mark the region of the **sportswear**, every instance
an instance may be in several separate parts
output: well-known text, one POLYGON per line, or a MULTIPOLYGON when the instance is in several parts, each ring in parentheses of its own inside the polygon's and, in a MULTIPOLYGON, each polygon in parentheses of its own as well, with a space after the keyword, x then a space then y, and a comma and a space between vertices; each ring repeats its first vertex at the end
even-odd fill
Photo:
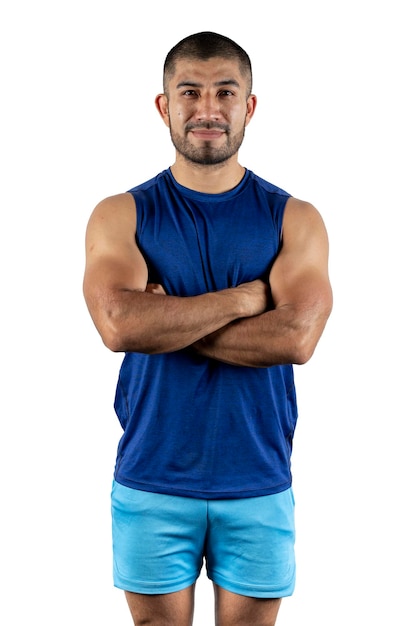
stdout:
POLYGON ((193 585, 198 578, 204 561, 208 578, 226 590, 245 596, 264 598, 277 598, 292 595, 295 585, 296 567, 294 547, 295 540, 294 499, 291 488, 279 493, 261 497, 218 500, 185 497, 146 492, 126 487, 113 480, 111 496, 113 563, 113 580, 115 586, 126 591, 145 594, 158 594, 173 593, 193 585))
MULTIPOLYGON (((130 352, 125 354, 120 370, 114 406, 124 432, 119 442, 114 477, 122 485, 144 491, 208 499, 237 498, 267 495, 286 490, 291 486, 290 462, 297 411, 292 365, 283 365, 261 368, 235 366, 198 355, 191 347, 174 352, 150 355, 130 352)), ((162 284, 167 294, 186 297, 224 289, 260 278, 267 280, 273 263, 280 250, 283 215, 289 194, 247 170, 241 182, 229 192, 210 194, 193 191, 177 183, 168 168, 149 181, 131 189, 137 208, 137 244, 147 263, 150 282, 162 284)))

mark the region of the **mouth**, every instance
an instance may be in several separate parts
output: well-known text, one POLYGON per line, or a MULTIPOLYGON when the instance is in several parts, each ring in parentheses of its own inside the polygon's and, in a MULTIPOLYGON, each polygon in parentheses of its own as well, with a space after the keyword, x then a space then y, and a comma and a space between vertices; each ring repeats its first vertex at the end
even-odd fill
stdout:
POLYGON ((215 125, 209 122, 207 123, 198 125, 192 124, 188 125, 185 130, 191 133, 195 138, 208 141, 220 138, 223 135, 227 133, 229 129, 226 125, 217 124, 215 125))
POLYGON ((190 130, 190 131, 196 139, 209 140, 220 138, 225 132, 224 130, 214 129, 204 129, 196 128, 190 130))

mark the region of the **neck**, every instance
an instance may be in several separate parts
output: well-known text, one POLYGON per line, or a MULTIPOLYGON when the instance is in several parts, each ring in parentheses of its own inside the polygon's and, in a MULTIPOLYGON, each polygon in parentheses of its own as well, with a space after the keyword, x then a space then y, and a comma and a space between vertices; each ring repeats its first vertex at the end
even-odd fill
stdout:
POLYGON ((172 174, 177 182, 183 186, 198 192, 216 194, 225 192, 237 186, 244 176, 245 170, 235 159, 230 159, 222 163, 214 165, 202 165, 193 163, 177 155, 177 159, 170 169, 172 174))

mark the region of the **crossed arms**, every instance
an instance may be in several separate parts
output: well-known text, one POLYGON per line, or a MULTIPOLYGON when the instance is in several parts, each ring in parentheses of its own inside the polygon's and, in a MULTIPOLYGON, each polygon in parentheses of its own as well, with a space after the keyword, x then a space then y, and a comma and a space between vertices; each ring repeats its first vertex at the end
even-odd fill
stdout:
POLYGON ((259 279, 220 291, 187 297, 167 296, 162 285, 149 284, 146 263, 136 243, 136 213, 134 199, 130 194, 122 194, 105 199, 97 205, 89 220, 86 236, 86 264, 83 287, 85 299, 93 321, 106 347, 115 352, 165 353, 191 347, 203 355, 235 365, 259 367, 290 363, 302 364, 310 359, 320 338, 332 308, 332 292, 328 275, 328 238, 321 216, 312 205, 292 198, 288 200, 284 216, 282 249, 272 267, 268 285, 259 279))

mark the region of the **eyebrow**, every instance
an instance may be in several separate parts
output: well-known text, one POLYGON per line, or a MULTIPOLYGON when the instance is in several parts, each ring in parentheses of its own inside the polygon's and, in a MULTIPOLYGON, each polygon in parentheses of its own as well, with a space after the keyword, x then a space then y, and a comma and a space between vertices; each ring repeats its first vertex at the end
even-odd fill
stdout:
MULTIPOLYGON (((218 81, 213 84, 217 87, 234 86, 240 88, 239 82, 234 79, 228 79, 224 80, 218 81)), ((199 88, 203 87, 204 84, 191 81, 180 81, 176 86, 177 90, 184 87, 192 87, 199 88)))

